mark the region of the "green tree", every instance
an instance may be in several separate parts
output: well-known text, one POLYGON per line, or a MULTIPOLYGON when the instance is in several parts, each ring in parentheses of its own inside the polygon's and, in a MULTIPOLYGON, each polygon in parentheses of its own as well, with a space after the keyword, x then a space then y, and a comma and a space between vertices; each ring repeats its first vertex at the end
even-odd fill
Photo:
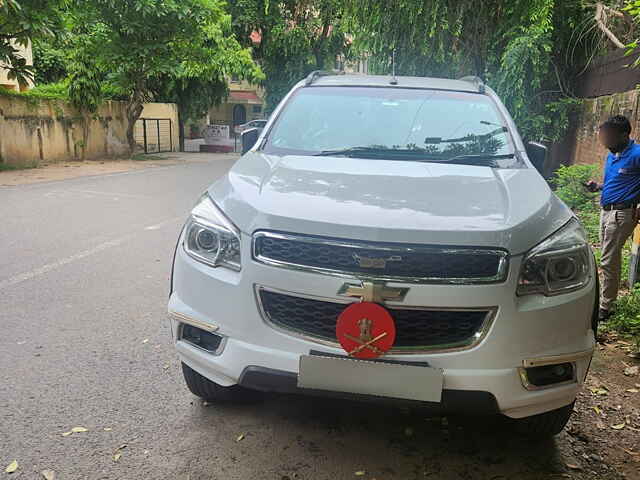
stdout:
POLYGON ((8 72, 8 78, 17 80, 21 86, 26 86, 33 78, 33 70, 27 63, 25 58, 21 55, 19 47, 27 47, 30 41, 45 37, 54 35, 54 31, 59 28, 59 20, 58 9, 61 0, 0 0, 0 63, 8 72))
POLYGON ((241 47, 232 34, 230 16, 225 12, 223 0, 75 0, 72 11, 73 60, 70 65, 70 97, 78 107, 91 111, 97 107, 104 84, 110 84, 127 102, 127 138, 132 152, 135 147, 134 126, 142 111, 145 102, 155 99, 159 90, 167 93, 161 82, 173 82, 177 89, 176 93, 196 80, 199 87, 206 83, 210 88, 205 92, 189 92, 187 105, 200 93, 217 95, 206 99, 211 105, 221 99, 225 90, 219 87, 228 76, 234 75, 253 81, 259 81, 264 77, 253 61, 249 50, 241 47))
POLYGON ((33 62, 34 80, 36 85, 54 83, 63 81, 68 77, 69 49, 68 40, 64 40, 59 38, 65 34, 63 30, 62 35, 55 37, 35 39, 32 43, 33 51, 33 62))
POLYGON ((577 72, 585 65, 593 51, 593 12, 579 0, 498 0, 490 2, 478 2, 474 0, 404 0, 400 2, 389 2, 385 0, 346 0, 351 30, 354 34, 356 50, 369 52, 372 56, 370 66, 378 73, 389 73, 391 53, 396 48, 397 72, 407 75, 457 77, 472 74, 482 77, 497 91, 508 107, 525 136, 542 140, 557 140, 568 122, 567 114, 576 103, 572 90, 577 72))
POLYGON ((253 54, 264 70, 267 110, 272 110, 286 94, 293 84, 314 70, 333 68, 337 56, 346 52, 348 43, 344 27, 345 23, 343 1, 339 0, 291 0, 279 2, 268 0, 229 0, 229 7, 232 15, 234 28, 240 41, 253 48, 253 54), (260 42, 256 44, 250 36, 256 33, 260 35, 260 42))

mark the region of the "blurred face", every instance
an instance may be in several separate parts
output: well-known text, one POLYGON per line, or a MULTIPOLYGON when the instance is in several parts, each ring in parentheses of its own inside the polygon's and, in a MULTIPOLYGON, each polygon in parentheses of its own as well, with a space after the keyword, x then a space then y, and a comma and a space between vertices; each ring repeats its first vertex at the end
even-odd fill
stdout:
POLYGON ((629 138, 627 134, 619 131, 613 128, 608 128, 604 127, 599 130, 599 139, 600 143, 611 151, 615 153, 621 151, 628 142, 629 138))

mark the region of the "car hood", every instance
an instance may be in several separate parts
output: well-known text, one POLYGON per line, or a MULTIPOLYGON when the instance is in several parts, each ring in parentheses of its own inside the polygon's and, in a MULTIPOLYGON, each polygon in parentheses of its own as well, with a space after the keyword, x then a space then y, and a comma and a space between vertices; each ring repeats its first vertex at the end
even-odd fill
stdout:
POLYGON ((487 167, 389 160, 377 160, 339 157, 275 156, 251 151, 241 158, 223 178, 210 187, 209 194, 235 224, 247 235, 261 229, 351 239, 436 245, 495 247, 505 248, 512 254, 521 254, 558 229, 571 218, 572 213, 551 191, 544 179, 534 169, 492 169, 487 167))

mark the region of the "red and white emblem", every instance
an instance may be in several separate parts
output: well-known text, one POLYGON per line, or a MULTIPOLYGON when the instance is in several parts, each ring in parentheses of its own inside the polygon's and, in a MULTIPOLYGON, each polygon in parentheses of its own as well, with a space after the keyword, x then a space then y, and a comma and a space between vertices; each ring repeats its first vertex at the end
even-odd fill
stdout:
POLYGON ((353 303, 343 311, 338 318, 336 329, 336 336, 344 350, 352 357, 365 359, 376 358, 388 352, 394 344, 396 333, 395 324, 391 315, 384 307, 372 302, 353 303))

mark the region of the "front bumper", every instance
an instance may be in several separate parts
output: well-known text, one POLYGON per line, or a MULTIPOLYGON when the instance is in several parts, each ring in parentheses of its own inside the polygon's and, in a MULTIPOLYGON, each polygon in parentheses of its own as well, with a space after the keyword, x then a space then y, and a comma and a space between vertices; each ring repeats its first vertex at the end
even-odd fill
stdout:
MULTIPOLYGON (((403 305, 427 307, 496 309, 496 313, 488 332, 479 344, 462 350, 391 355, 384 358, 426 363, 444 371, 443 411, 456 411, 482 404, 487 414, 494 410, 514 418, 526 417, 565 406, 574 400, 586 375, 595 343, 591 320, 595 298, 595 280, 583 290, 558 297, 531 296, 518 298, 514 295, 521 258, 512 257, 509 278, 505 283, 496 285, 411 285, 403 305), (575 381, 540 389, 526 389, 521 376, 521 369, 529 364, 560 355, 575 366, 575 381), (485 398, 481 403, 475 394, 485 398)), ((315 351, 336 355, 345 354, 341 349, 277 330, 264 321, 256 302, 255 287, 260 285, 300 294, 334 298, 345 281, 358 281, 355 276, 350 280, 303 272, 290 271, 246 261, 241 272, 210 268, 190 259, 179 244, 176 254, 172 292, 169 304, 173 334, 180 359, 202 375, 223 386, 239 384, 264 390, 283 391, 282 383, 278 379, 287 378, 285 391, 298 391, 289 387, 295 383, 300 356, 315 351), (221 347, 216 353, 207 352, 180 339, 180 324, 190 320, 201 325, 208 325, 225 339, 221 347), (263 372, 277 372, 274 377, 263 372)), ((243 251, 250 251, 250 239, 243 238, 243 251)))

